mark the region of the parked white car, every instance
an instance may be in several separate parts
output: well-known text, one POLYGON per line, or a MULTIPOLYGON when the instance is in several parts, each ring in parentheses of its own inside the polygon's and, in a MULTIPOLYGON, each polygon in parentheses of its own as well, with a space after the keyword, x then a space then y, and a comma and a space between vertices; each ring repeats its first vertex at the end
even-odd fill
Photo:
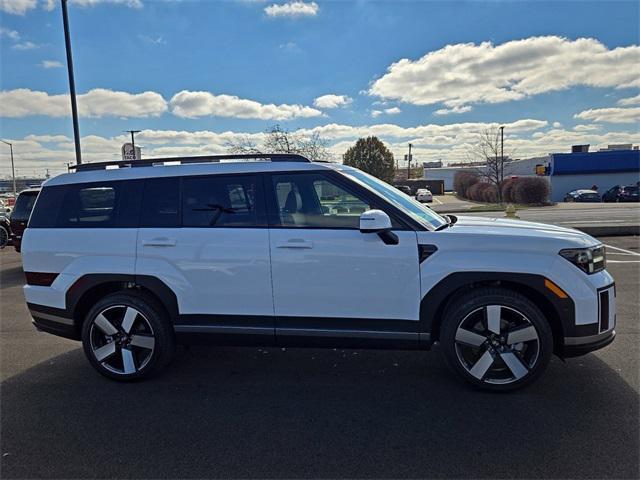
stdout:
POLYGON ((22 241, 26 301, 37 329, 81 341, 88 360, 101 374, 116 380, 137 380, 157 372, 171 360, 176 343, 207 342, 219 345, 427 349, 437 342, 450 368, 473 385, 497 391, 522 387, 540 376, 554 353, 562 357, 580 355, 608 345, 615 337, 615 294, 613 278, 605 269, 605 247, 597 240, 573 229, 506 219, 442 216, 391 186, 359 170, 338 164, 311 162, 297 155, 259 155, 230 157, 211 157, 157 160, 81 165, 76 172, 48 179, 38 197, 22 241))
POLYGON ((424 203, 429 203, 433 202, 433 196, 431 191, 427 189, 418 189, 416 192, 416 198, 419 202, 424 203))

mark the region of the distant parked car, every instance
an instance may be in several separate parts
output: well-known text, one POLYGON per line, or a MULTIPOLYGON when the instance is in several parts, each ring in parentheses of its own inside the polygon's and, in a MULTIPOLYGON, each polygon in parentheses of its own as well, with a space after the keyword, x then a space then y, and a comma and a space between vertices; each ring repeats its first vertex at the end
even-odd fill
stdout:
POLYGON ((429 203, 433 202, 433 197, 432 192, 428 189, 424 188, 426 189, 418 189, 416 193, 416 200, 423 203, 429 203))
POLYGON ((639 187, 637 184, 630 186, 621 186, 617 185, 613 187, 606 192, 602 196, 602 201, 607 202, 636 202, 640 201, 639 192, 639 187))
POLYGON ((10 227, 11 229, 10 242, 14 247, 17 252, 21 251, 22 236, 25 229, 34 206, 35 202, 40 191, 40 188, 36 188, 32 189, 26 189, 19 194, 10 217, 10 227))
POLYGON ((394 187, 406 194, 408 195, 412 195, 411 189, 409 186, 405 185, 394 185, 394 187))
POLYGON ((580 189, 582 190, 578 190, 572 191, 566 194, 564 198, 564 202, 584 202, 597 203, 601 202, 601 197, 596 191, 592 190, 580 189))

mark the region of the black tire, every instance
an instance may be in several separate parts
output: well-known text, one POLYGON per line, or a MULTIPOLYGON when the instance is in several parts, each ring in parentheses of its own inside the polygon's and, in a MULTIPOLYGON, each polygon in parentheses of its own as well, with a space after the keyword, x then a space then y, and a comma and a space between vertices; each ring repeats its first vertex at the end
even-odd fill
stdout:
POLYGON ((164 308, 152 297, 135 292, 118 292, 106 296, 96 303, 87 315, 82 327, 82 341, 85 354, 93 367, 101 374, 111 379, 127 382, 148 378, 169 364, 175 352, 175 338, 173 328, 164 308), (97 355, 109 355, 102 361, 98 359, 97 355), (133 319, 127 322, 128 317, 133 319))
POLYGON ((548 321, 536 305, 524 296, 506 288, 484 287, 472 290, 449 303, 445 310, 440 333, 440 341, 445 360, 450 368, 468 382, 481 389, 495 391, 509 391, 524 387, 537 379, 545 370, 550 360, 553 350, 553 335, 548 321), (483 374, 483 369, 486 364, 490 365, 483 374), (517 338, 522 338, 522 342, 515 343, 517 338), (500 332, 495 334, 497 324, 500 332), (523 338, 537 336, 528 340, 523 338), (482 339, 485 343, 479 344, 482 339))
POLYGON ((6 228, 5 227, 0 225, 0 249, 4 249, 7 245, 9 240, 9 234, 6 228))

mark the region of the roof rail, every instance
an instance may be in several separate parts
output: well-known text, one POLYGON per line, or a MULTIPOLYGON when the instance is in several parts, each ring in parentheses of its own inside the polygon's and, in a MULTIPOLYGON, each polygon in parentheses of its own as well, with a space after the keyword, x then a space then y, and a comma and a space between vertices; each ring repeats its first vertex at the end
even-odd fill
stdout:
POLYGON ((275 162, 312 162, 307 158, 299 154, 279 153, 268 154, 258 153, 253 154, 229 154, 205 156, 181 157, 152 158, 141 160, 110 161, 104 162, 85 163, 78 165, 73 165, 69 167, 77 172, 83 171, 102 170, 110 168, 128 168, 145 167, 163 165, 168 162, 173 163, 186 164, 209 163, 218 163, 225 160, 268 161, 275 162))

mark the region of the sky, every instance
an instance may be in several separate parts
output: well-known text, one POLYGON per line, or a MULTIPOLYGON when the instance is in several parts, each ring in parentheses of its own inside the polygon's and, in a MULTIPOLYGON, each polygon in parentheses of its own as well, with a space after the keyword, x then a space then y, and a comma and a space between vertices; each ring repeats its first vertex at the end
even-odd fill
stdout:
MULTIPOLYGON (((505 125, 505 152, 519 158, 569 151, 572 144, 588 143, 595 149, 616 143, 640 143, 640 2, 596 1, 436 1, 68 0, 84 161, 118 160, 129 129, 142 130, 136 141, 146 157, 226 153, 229 144, 247 137, 258 143, 273 124, 303 134, 317 133, 327 141, 335 161, 361 136, 378 135, 401 160, 412 142, 415 161, 467 161, 480 132, 505 125)), ((65 162, 75 162, 61 10, 59 0, 0 0, 0 136, 13 144, 18 176, 66 171, 65 162)), ((10 174, 8 147, 0 143, 0 177, 10 174)))

